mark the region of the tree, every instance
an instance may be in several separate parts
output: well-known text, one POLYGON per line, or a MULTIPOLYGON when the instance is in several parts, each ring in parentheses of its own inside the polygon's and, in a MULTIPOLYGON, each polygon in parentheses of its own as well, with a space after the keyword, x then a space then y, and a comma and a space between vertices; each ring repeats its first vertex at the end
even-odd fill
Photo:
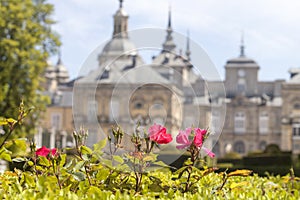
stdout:
POLYGON ((18 136, 22 136, 33 133, 40 117, 41 112, 45 109, 48 100, 43 94, 43 88, 41 87, 43 80, 43 73, 46 67, 49 56, 57 52, 57 48, 60 44, 58 35, 51 30, 51 26, 55 23, 50 17, 54 10, 53 5, 47 3, 46 0, 1 0, 0 3, 0 116, 7 117, 17 117, 19 104, 23 100, 26 106, 35 106, 34 114, 29 116, 22 129, 20 128, 17 130, 18 136))

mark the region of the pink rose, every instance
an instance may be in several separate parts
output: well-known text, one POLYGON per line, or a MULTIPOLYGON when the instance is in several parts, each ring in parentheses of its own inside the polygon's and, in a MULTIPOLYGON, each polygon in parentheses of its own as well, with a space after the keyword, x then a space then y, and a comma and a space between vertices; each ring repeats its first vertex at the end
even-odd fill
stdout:
POLYGON ((176 138, 176 141, 179 145, 176 146, 177 149, 183 149, 191 145, 192 144, 192 140, 189 139, 189 137, 192 131, 192 128, 188 128, 184 131, 180 131, 176 138))
POLYGON ((196 147, 201 147, 203 143, 204 137, 206 135, 207 131, 208 130, 197 128, 194 129, 195 134, 194 141, 193 141, 196 147))
POLYGON ((150 140, 155 142, 159 144, 166 144, 172 141, 172 137, 171 134, 166 133, 166 128, 160 125, 156 124, 153 124, 149 129, 149 134, 150 140))
POLYGON ((202 147, 203 149, 209 157, 214 158, 215 156, 215 154, 211 151, 208 149, 204 147, 202 147))
POLYGON ((46 157, 51 153, 52 156, 55 156, 57 153, 57 149, 55 148, 51 149, 51 150, 47 148, 44 146, 42 146, 42 147, 36 150, 36 154, 37 156, 41 156, 46 157))

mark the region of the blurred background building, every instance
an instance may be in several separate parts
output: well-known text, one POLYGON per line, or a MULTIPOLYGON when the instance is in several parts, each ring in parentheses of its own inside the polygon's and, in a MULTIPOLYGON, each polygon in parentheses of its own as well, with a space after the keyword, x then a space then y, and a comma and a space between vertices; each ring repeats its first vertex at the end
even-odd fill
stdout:
POLYGON ((64 147, 73 145, 72 132, 78 126, 83 125, 89 132, 88 145, 91 145, 104 137, 106 133, 110 132, 112 126, 117 123, 128 133, 133 132, 137 122, 143 127, 156 123, 164 125, 175 136, 180 129, 192 126, 211 129, 212 136, 208 142, 216 154, 221 157, 232 151, 243 155, 253 151, 264 150, 267 145, 276 144, 283 150, 295 153, 300 153, 300 69, 291 69, 291 78, 288 82, 284 80, 264 81, 257 80, 260 67, 256 61, 246 57, 243 39, 241 43, 239 55, 235 58, 228 60, 225 65, 225 81, 211 81, 205 80, 195 72, 190 56, 193 52, 190 49, 189 38, 187 37, 186 49, 184 53, 177 49, 172 35, 173 30, 170 10, 167 24, 166 37, 162 44, 162 51, 152 59, 152 63, 146 65, 136 49, 128 34, 128 20, 129 16, 124 9, 121 0, 120 5, 113 17, 113 32, 111 40, 107 43, 98 57, 99 68, 91 71, 88 75, 71 80, 60 56, 56 66, 50 63, 45 72, 46 81, 45 85, 46 93, 51 99, 41 127, 36 137, 37 144, 52 147, 64 147), (226 96, 221 95, 223 88, 219 85, 224 85, 226 96), (207 89, 206 84, 211 85, 212 90, 207 89), (222 109, 226 106, 226 112, 222 109))

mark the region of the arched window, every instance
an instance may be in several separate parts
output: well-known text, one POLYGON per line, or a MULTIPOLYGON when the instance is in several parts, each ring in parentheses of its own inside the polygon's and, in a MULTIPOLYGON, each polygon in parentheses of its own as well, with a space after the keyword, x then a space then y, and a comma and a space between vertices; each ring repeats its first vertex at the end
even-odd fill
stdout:
POLYGON ((238 153, 243 154, 245 153, 245 145, 243 141, 237 141, 236 143, 235 141, 234 147, 234 151, 238 153))
POLYGON ((236 114, 235 112, 234 121, 234 129, 235 133, 240 134, 240 133, 244 133, 246 129, 246 120, 245 113, 243 112, 237 112, 236 114))

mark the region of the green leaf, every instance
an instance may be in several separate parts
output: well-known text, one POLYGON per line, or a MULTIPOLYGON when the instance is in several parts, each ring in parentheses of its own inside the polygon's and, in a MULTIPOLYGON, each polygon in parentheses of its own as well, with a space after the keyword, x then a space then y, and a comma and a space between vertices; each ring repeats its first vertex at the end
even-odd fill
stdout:
POLYGON ((7 125, 8 123, 6 118, 0 117, 0 126, 7 125))
POLYGON ((102 140, 101 140, 97 143, 93 145, 94 151, 97 151, 95 152, 100 151, 106 146, 107 142, 107 139, 106 138, 102 140))
POLYGON ((233 172, 231 172, 227 175, 228 177, 235 176, 248 176, 253 172, 250 170, 237 170, 233 172))
POLYGON ((2 149, 0 151, 0 161, 1 159, 11 162, 12 161, 11 156, 12 152, 11 152, 5 148, 3 146, 2 149))
POLYGON ((41 166, 49 167, 50 166, 50 162, 47 158, 43 156, 39 156, 38 159, 38 164, 43 165, 41 166))
POLYGON ((89 147, 85 146, 81 146, 80 150, 82 154, 92 154, 92 151, 89 147))
POLYGON ((28 161, 28 166, 32 167, 34 164, 32 161, 28 161))
POLYGON ((86 179, 86 175, 84 173, 80 172, 75 172, 73 173, 72 174, 73 178, 78 181, 84 181, 86 179))
POLYGON ((14 162, 25 162, 27 159, 26 158, 18 157, 11 160, 14 162))
POLYGON ((12 152, 12 156, 14 157, 21 156, 25 156, 26 154, 27 146, 26 139, 22 138, 20 139, 15 139, 10 141, 5 145, 8 150, 12 152))
POLYGON ((35 180, 33 176, 31 175, 33 174, 27 173, 23 173, 26 184, 27 184, 31 187, 34 187, 35 185, 35 180))
POLYGON ((82 169, 85 164, 85 161, 80 161, 75 165, 74 170, 78 170, 82 169))
POLYGON ((7 122, 11 124, 14 124, 18 121, 12 118, 9 118, 5 120, 7 121, 7 122))
POLYGON ((113 160, 105 159, 101 159, 101 164, 102 164, 107 167, 112 168, 113 168, 112 161, 113 160))
POLYGON ((143 158, 143 161, 147 162, 148 161, 154 162, 157 158, 157 155, 155 154, 150 154, 146 156, 143 158))
POLYGON ((171 168, 173 167, 166 164, 162 161, 156 161, 158 162, 154 162, 153 164, 163 167, 171 168))
POLYGON ((124 162, 123 158, 121 156, 115 155, 113 157, 114 160, 121 164, 125 163, 124 162))
POLYGON ((175 172, 175 174, 178 174, 178 178, 179 180, 182 176, 184 172, 188 170, 189 166, 185 166, 183 167, 182 167, 175 172))
POLYGON ((84 154, 83 153, 82 158, 84 161, 89 161, 90 160, 89 155, 91 154, 84 154))
POLYGON ((74 162, 73 158, 71 161, 70 159, 69 163, 68 161, 64 167, 66 169, 68 169, 72 167, 74 162))
POLYGON ((60 157, 61 161, 60 162, 60 167, 64 167, 62 166, 66 163, 66 159, 67 155, 65 154, 61 154, 60 157))

